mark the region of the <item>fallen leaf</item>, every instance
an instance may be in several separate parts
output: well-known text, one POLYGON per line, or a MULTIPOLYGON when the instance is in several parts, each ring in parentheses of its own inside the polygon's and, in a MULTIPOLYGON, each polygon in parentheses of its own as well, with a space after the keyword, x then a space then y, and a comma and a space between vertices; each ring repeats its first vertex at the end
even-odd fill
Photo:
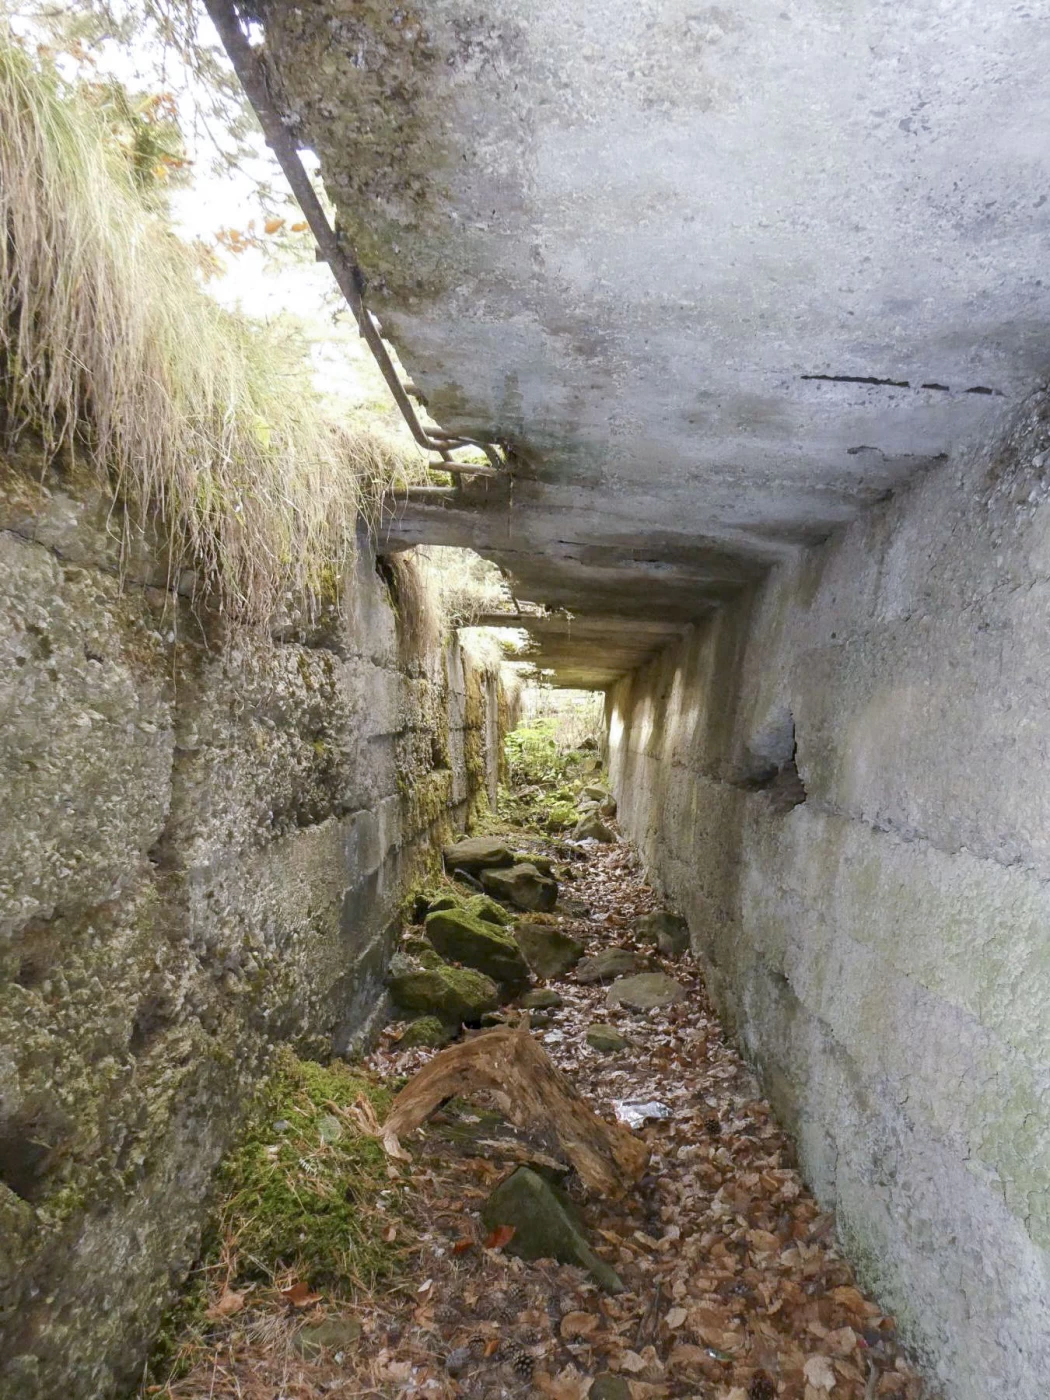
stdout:
POLYGON ((578 1311, 565 1314, 561 1320, 560 1329, 561 1336, 567 1340, 577 1336, 586 1336, 597 1329, 600 1319, 594 1314, 578 1311))
POLYGON ((618 1358, 618 1365, 619 1369, 634 1373, 640 1372, 646 1368, 647 1362, 636 1352, 632 1350, 627 1350, 618 1358))
POLYGON ((455 1255, 461 1255, 469 1250, 474 1246, 474 1239, 465 1237, 455 1241, 452 1247, 452 1253, 455 1255))
POLYGON ((516 1227, 509 1225, 499 1225, 492 1230, 485 1240, 485 1247, 491 1249, 503 1249, 513 1238, 516 1232, 516 1227))
POLYGON ((226 1287, 217 1300, 207 1310, 206 1316, 210 1319, 215 1319, 230 1316, 240 1311, 245 1305, 245 1293, 234 1291, 226 1287))
POLYGON ((692 1344, 679 1344, 672 1349, 667 1363, 673 1367, 682 1366, 694 1366, 703 1363, 709 1359, 707 1351, 703 1348, 692 1344))
POLYGON ((831 1391, 835 1385, 836 1379, 834 1370, 828 1358, 822 1355, 813 1355, 804 1364, 803 1371, 807 1382, 815 1388, 819 1390, 831 1391))
POLYGON ((841 1286, 832 1290, 830 1295, 835 1302, 848 1310, 860 1315, 864 1315, 866 1311, 866 1300, 857 1288, 850 1286, 841 1286))
POLYGON ((748 1238, 754 1249, 761 1252, 771 1252, 781 1249, 781 1240, 773 1233, 760 1229, 754 1229, 749 1232, 748 1238))
POLYGON ((308 1284, 301 1280, 296 1282, 288 1288, 281 1291, 282 1297, 295 1308, 306 1308, 320 1301, 322 1295, 311 1291, 308 1284))
POLYGON ((581 1375, 575 1367, 570 1365, 565 1368, 553 1378, 543 1373, 537 1374, 534 1379, 535 1387, 553 1400, 584 1400, 591 1388, 592 1378, 581 1375))
POLYGON ((500 1344, 499 1338, 493 1338, 486 1342, 484 1349, 484 1357, 488 1358, 494 1355, 499 1348, 500 1344))
POLYGON ((428 1277, 417 1289, 417 1294, 425 1294, 433 1287, 433 1279, 428 1277))
POLYGON ((666 1324, 670 1330, 675 1330, 684 1324, 688 1316, 687 1308, 679 1307, 675 1307, 670 1309, 666 1316, 666 1324))
POLYGON ((383 1240, 387 1243, 392 1243, 396 1239, 397 1229, 395 1225, 391 1224, 383 1231, 383 1240))
POLYGON ((834 1331, 829 1332, 825 1338, 825 1344, 837 1355, 847 1355, 857 1347, 858 1338, 856 1332, 848 1325, 834 1331))

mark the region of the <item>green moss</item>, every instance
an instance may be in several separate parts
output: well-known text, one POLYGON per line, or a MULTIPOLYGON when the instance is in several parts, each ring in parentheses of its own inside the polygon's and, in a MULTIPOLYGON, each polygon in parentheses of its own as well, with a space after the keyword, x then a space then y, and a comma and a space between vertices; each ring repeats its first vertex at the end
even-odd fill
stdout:
POLYGON ((326 1066, 301 1060, 284 1050, 244 1138, 223 1164, 218 1181, 225 1197, 214 1230, 213 1250, 223 1241, 232 1240, 242 1281, 265 1279, 288 1269, 331 1296, 348 1295, 358 1287, 368 1287, 395 1274, 400 1254, 381 1239, 390 1217, 374 1209, 376 1193, 390 1187, 385 1156, 378 1141, 357 1131, 351 1119, 332 1110, 349 1108, 362 1093, 382 1116, 392 1099, 390 1092, 338 1062, 326 1066), (335 1141, 323 1141, 319 1124, 326 1115, 337 1117, 343 1131, 335 1141))
POLYGON ((306 691, 314 691, 315 685, 311 670, 310 664, 304 651, 300 650, 296 656, 296 665, 302 682, 306 691))

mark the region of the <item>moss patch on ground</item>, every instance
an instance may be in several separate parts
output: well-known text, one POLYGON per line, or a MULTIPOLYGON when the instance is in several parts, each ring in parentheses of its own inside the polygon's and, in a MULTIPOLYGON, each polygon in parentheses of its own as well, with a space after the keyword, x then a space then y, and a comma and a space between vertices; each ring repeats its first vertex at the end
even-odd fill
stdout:
POLYGON ((350 1110, 362 1097, 381 1119, 393 1098, 390 1091, 337 1061, 326 1067, 283 1051, 244 1138, 222 1165, 219 1182, 224 1198, 216 1221, 214 1245, 222 1243, 236 1255, 238 1282, 268 1280, 289 1271, 330 1295, 349 1296, 358 1288, 368 1289, 395 1274, 400 1252, 382 1239, 392 1216, 377 1206, 377 1194, 390 1188, 386 1158, 378 1140, 360 1131, 350 1110))

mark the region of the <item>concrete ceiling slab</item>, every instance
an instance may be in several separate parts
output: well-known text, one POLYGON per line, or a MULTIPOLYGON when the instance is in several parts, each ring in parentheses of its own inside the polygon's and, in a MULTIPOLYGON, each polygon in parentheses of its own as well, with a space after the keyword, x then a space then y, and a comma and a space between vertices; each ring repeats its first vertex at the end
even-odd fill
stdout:
POLYGON ((502 559, 526 596, 583 614, 661 617, 670 625, 698 616, 788 551, 820 538, 910 477, 944 459, 1045 374, 1049 356, 1050 0, 867 0, 766 0, 710 5, 690 0, 492 0, 482 11, 463 0, 420 0, 414 5, 316 0, 260 6, 276 88, 302 143, 314 149, 388 335, 443 427, 503 437, 517 449, 514 486, 429 517, 425 527, 502 559))

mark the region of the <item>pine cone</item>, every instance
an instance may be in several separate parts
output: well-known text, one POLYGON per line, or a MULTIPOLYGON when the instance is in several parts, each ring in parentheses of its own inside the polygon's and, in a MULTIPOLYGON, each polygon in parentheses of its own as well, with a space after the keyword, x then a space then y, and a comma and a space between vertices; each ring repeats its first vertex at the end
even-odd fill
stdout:
POLYGON ((776 1385, 767 1372, 762 1371, 756 1374, 751 1381, 748 1393, 748 1400, 776 1400, 776 1385))
POLYGON ((512 1368, 517 1376, 524 1380, 531 1380, 533 1374, 534 1362, 528 1351, 521 1347, 517 1347, 511 1361, 512 1368))
POLYGON ((514 1284, 506 1290, 506 1297, 507 1305, 513 1308, 516 1314, 526 1307, 529 1301, 529 1295, 527 1290, 519 1284, 514 1284))

